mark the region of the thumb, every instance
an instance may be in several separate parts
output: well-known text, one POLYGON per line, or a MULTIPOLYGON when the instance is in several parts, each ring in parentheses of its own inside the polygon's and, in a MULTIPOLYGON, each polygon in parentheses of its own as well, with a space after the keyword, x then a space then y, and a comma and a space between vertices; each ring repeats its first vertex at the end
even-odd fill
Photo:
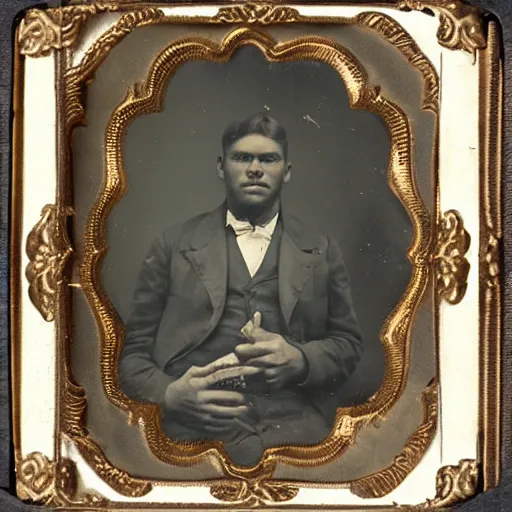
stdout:
POLYGON ((253 329, 257 329, 261 327, 261 323, 262 317, 261 312, 258 311, 254 314, 253 319, 253 329))

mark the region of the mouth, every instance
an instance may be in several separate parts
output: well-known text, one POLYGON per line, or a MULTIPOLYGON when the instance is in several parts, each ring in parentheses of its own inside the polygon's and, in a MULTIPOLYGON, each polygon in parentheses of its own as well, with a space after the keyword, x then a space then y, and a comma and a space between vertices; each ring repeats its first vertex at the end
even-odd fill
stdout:
POLYGON ((259 189, 263 188, 270 189, 269 185, 263 182, 248 182, 242 184, 242 188, 247 189, 259 189))

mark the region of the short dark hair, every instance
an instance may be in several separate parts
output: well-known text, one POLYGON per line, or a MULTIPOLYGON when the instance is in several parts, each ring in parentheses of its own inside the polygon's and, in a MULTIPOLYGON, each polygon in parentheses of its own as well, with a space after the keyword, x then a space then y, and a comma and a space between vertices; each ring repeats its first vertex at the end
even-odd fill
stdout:
POLYGON ((283 126, 277 120, 266 113, 258 113, 247 118, 241 121, 235 122, 229 125, 224 132, 222 139, 222 145, 224 153, 237 141, 248 135, 255 134, 260 134, 277 142, 282 148, 285 159, 287 158, 288 146, 287 134, 283 126))

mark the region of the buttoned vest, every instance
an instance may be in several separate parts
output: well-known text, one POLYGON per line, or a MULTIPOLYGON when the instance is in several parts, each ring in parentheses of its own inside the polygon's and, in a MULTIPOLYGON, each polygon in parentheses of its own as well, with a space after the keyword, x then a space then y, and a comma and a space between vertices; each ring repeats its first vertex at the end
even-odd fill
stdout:
POLYGON ((279 301, 278 276, 279 251, 282 232, 282 224, 278 222, 265 256, 261 265, 255 275, 251 278, 234 233, 231 227, 226 227, 226 231, 228 263, 228 276, 225 305, 223 313, 217 326, 210 336, 203 344, 184 355, 171 364, 167 372, 173 376, 178 377, 185 373, 190 366, 203 366, 232 352, 237 345, 246 341, 241 332, 242 327, 252 318, 255 312, 259 311, 262 315, 262 327, 269 332, 284 334, 284 322, 279 301))

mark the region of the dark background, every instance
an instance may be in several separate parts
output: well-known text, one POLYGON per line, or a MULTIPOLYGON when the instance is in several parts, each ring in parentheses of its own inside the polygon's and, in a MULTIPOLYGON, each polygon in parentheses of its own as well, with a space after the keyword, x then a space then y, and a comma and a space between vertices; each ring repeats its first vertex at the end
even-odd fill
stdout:
MULTIPOLYGON (((14 28, 18 14, 24 9, 41 4, 32 0, 0 0, 0 34, 1 40, 0 53, 0 163, 1 168, 0 181, 0 242, 2 246, 0 261, 0 439, 0 487, 7 491, 0 490, 0 510, 28 510, 33 508, 22 504, 10 495, 14 493, 14 482, 11 437, 9 420, 10 412, 9 386, 8 275, 9 206, 10 202, 9 192, 11 159, 12 85, 12 47, 14 28)), ((471 3, 494 12, 500 19, 504 31, 505 51, 505 119, 504 176, 504 246, 505 250, 504 287, 504 328, 505 332, 503 386, 503 462, 505 469, 502 483, 499 489, 480 496, 461 507, 462 510, 494 512, 512 510, 512 432, 510 418, 510 396, 512 392, 512 343, 509 330, 512 317, 512 298, 510 266, 508 257, 512 236, 512 211, 509 207, 512 196, 512 143, 510 139, 509 128, 512 122, 510 107, 512 100, 511 86, 512 80, 512 3, 508 0, 473 0, 471 3)))
POLYGON ((138 117, 129 128, 125 142, 126 194, 109 215, 107 241, 109 248, 102 270, 102 282, 108 295, 123 318, 127 317, 138 271, 153 239, 164 229, 200 213, 214 209, 224 200, 224 187, 216 172, 216 161, 221 152, 221 134, 229 123, 260 111, 267 111, 281 122, 287 130, 289 145, 288 156, 292 164, 292 181, 284 187, 283 207, 322 232, 335 238, 340 245, 350 277, 354 304, 364 338, 365 352, 354 376, 340 394, 343 406, 362 402, 379 389, 384 370, 384 356, 379 334, 386 318, 402 297, 410 277, 410 265, 405 256, 412 237, 411 223, 405 210, 387 184, 390 144, 388 130, 381 118, 364 110, 350 110, 342 79, 329 64, 308 61, 272 64, 267 61, 259 49, 252 47, 239 48, 228 63, 192 61, 181 66, 170 81, 162 113, 138 117), (307 121, 307 115, 316 122, 307 121))

